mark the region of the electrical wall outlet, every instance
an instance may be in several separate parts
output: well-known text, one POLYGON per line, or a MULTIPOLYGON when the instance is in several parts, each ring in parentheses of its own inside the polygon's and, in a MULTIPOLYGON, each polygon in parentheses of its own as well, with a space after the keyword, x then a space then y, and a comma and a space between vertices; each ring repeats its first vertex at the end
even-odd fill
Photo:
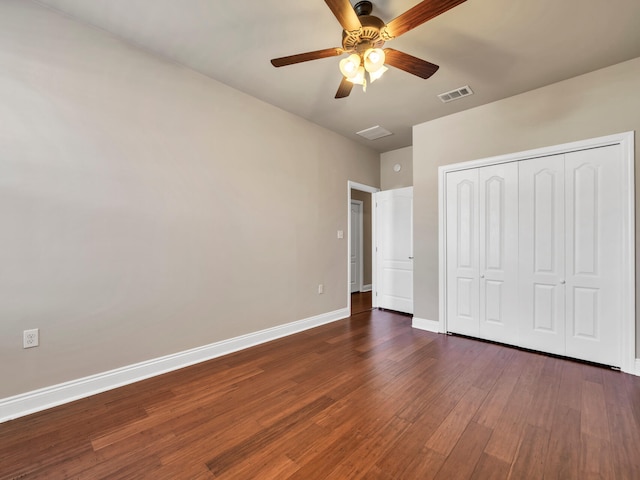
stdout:
POLYGON ((30 348, 39 346, 39 329, 31 329, 23 331, 23 348, 30 348))
POLYGON ((318 294, 323 294, 324 292, 324 286, 323 284, 319 284, 318 287, 318 294))

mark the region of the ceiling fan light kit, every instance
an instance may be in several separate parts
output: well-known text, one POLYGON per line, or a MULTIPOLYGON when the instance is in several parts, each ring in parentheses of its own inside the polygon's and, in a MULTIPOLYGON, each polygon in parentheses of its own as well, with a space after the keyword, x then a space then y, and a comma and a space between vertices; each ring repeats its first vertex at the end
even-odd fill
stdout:
POLYGON ((384 51, 378 48, 368 48, 362 56, 356 53, 350 55, 340 61, 339 68, 343 76, 349 81, 354 84, 362 85, 365 92, 367 84, 365 73, 369 75, 369 84, 380 78, 387 69, 384 65, 385 56, 384 51))
POLYGON ((339 62, 339 69, 343 77, 337 92, 334 98, 344 98, 349 95, 354 84, 362 85, 365 92, 367 84, 366 75, 371 83, 380 78, 388 69, 385 64, 395 67, 424 79, 429 78, 438 70, 439 66, 400 51, 389 48, 382 49, 385 42, 393 39, 460 4, 467 0, 424 0, 386 24, 378 17, 371 15, 373 7, 370 1, 362 0, 352 7, 349 0, 324 0, 342 27, 342 48, 332 48, 272 59, 271 63, 277 67, 345 54, 350 55, 339 62))

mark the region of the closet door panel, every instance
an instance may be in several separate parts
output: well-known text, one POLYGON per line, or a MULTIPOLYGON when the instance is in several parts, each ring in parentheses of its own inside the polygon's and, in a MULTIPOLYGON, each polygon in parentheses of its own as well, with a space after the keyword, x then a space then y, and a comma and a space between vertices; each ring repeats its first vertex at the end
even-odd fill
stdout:
POLYGON ((446 225, 447 247, 446 257, 447 271, 447 329, 451 332, 474 336, 479 336, 479 285, 478 262, 478 173, 477 169, 449 172, 446 181, 446 225))
POLYGON ((565 355, 565 311, 564 297, 565 283, 564 220, 564 154, 519 162, 519 259, 518 263, 519 275, 519 344, 525 347, 557 354, 565 355))
POLYGON ((614 366, 621 366, 620 348, 621 282, 621 258, 623 200, 621 190, 623 166, 620 145, 568 153, 565 157, 566 220, 565 231, 567 244, 566 307, 566 354, 573 357, 614 366))
POLYGON ((480 274, 479 289, 480 308, 479 317, 481 338, 517 345, 518 329, 517 321, 518 315, 518 282, 518 164, 513 162, 479 168, 479 252, 480 256, 479 263, 480 274))

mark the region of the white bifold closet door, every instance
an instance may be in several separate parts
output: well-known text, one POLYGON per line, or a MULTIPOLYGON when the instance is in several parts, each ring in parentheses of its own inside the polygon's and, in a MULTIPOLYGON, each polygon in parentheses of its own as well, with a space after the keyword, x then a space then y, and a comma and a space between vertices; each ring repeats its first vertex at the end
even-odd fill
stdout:
POLYGON ((521 345, 527 347, 618 367, 621 363, 620 346, 622 236, 623 232, 622 157, 619 144, 520 162, 520 235, 519 283, 521 345))
POLYGON ((479 337, 479 242, 478 169, 470 169, 447 173, 446 186, 446 231, 447 243, 446 247, 447 271, 447 326, 449 331, 479 337))
POLYGON ((564 154, 519 162, 519 268, 520 338, 520 346, 561 355, 565 355, 565 322, 564 318, 565 304, 564 286, 565 282, 564 189, 564 154))
POLYGON ((518 167, 516 162, 447 173, 447 293, 448 331, 517 345, 518 330, 517 319, 518 306, 517 302, 518 211, 518 167))

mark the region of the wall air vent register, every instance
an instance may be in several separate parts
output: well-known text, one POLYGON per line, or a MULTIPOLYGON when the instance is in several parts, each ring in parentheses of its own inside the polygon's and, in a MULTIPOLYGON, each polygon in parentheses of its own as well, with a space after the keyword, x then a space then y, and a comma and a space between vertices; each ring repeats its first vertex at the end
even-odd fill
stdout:
POLYGON ((438 97, 443 103, 447 103, 451 101, 459 99, 473 94, 473 92, 469 86, 465 86, 454 90, 440 94, 439 93, 438 97))

